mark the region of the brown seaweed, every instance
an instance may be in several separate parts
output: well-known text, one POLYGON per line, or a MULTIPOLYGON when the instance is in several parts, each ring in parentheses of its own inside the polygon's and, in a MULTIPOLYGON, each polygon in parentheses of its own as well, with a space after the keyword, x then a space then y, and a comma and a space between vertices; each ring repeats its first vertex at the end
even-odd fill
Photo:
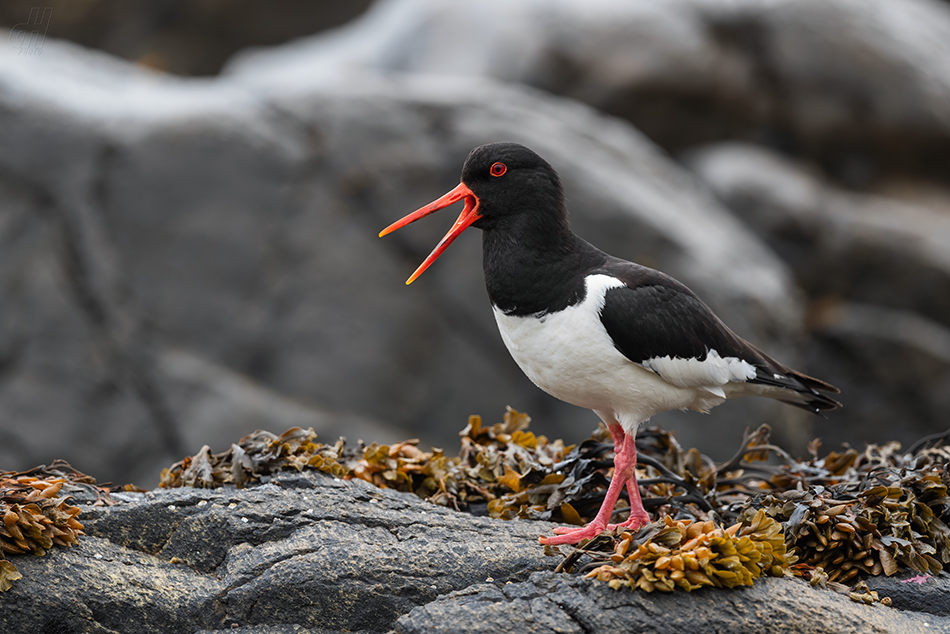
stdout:
POLYGON ((62 460, 47 466, 42 466, 23 472, 0 472, 0 563, 0 591, 9 590, 13 582, 23 577, 14 564, 5 557, 12 555, 32 554, 42 556, 55 546, 69 547, 78 542, 78 536, 83 534, 83 526, 77 519, 81 509, 66 502, 75 492, 93 493, 97 504, 112 504, 109 487, 96 486, 94 479, 74 469, 62 460))
MULTIPOLYGON (((935 575, 950 562, 950 504, 947 435, 935 435, 903 452, 898 444, 868 445, 863 452, 848 447, 819 456, 820 442, 812 442, 806 460, 798 460, 771 442, 768 425, 746 434, 732 459, 718 465, 695 449, 683 450, 673 435, 654 426, 641 431, 637 438, 638 474, 644 505, 657 521, 672 521, 677 526, 702 525, 712 531, 736 530, 755 544, 769 543, 774 561, 767 574, 783 571, 841 591, 851 592, 863 576, 894 574, 902 568, 935 575), (775 546, 774 527, 781 527, 784 551, 775 546)), ((441 450, 421 451, 415 439, 389 445, 370 444, 348 449, 342 438, 332 445, 318 443, 314 431, 294 428, 279 436, 257 431, 219 455, 206 448, 163 471, 161 486, 248 486, 281 470, 315 469, 344 479, 359 478, 381 487, 414 493, 430 502, 476 514, 505 519, 522 518, 581 524, 589 521, 602 502, 612 470, 612 441, 603 425, 579 446, 568 446, 527 431, 531 417, 509 408, 500 423, 488 426, 474 415, 460 434, 459 456, 449 457, 441 450)), ((623 575, 600 571, 594 578, 609 577, 614 586, 645 587, 663 578, 665 560, 642 553, 623 575)), ((604 534, 597 542, 616 556, 622 542, 644 546, 643 534, 631 542, 626 533, 604 534)), ((727 588, 759 576, 750 570, 730 570, 738 581, 720 571, 710 585, 727 588)), ((581 552, 597 561, 597 549, 582 543, 559 568, 570 570, 581 552)), ((659 589, 692 588, 698 584, 678 575, 659 589)), ((615 520, 622 520, 626 509, 620 503, 615 520)), ((741 556, 749 557, 749 542, 743 542, 741 556)), ((716 570, 717 558, 702 562, 716 570)), ((728 553, 723 560, 735 566, 728 553)))

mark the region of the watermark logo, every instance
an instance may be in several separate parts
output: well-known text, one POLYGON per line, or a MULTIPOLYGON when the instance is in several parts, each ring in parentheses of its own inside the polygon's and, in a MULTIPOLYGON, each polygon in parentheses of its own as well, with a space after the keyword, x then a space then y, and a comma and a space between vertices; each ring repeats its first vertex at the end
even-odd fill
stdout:
POLYGON ((36 56, 41 55, 47 32, 52 17, 53 7, 32 7, 27 21, 17 24, 10 30, 10 42, 17 50, 19 55, 36 56))

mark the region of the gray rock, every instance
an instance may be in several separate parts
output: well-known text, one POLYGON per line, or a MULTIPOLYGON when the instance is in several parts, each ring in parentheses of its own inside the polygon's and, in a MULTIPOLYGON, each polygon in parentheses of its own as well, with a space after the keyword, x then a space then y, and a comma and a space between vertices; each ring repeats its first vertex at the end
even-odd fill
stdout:
MULTIPOLYGON (((402 282, 440 237, 449 219, 434 219, 381 241, 375 235, 387 223, 452 188, 468 150, 486 141, 522 140, 552 161, 563 174, 577 232, 617 255, 657 266, 694 287, 736 330, 780 356, 801 329, 801 307, 787 268, 696 181, 630 126, 572 102, 486 81, 364 77, 260 87, 273 70, 259 64, 260 76, 189 81, 151 73, 79 47, 47 40, 41 57, 22 58, 13 47, 0 48, 0 128, 0 187, 11 211, 0 226, 0 304, 11 307, 0 319, 0 421, 11 440, 0 444, 2 465, 16 470, 60 456, 102 479, 154 485, 160 468, 205 444, 218 451, 224 427, 229 440, 260 427, 280 432, 287 423, 312 425, 327 441, 389 430, 389 435, 365 440, 396 440, 401 427, 451 451, 469 413, 482 413, 490 421, 509 405, 534 414, 537 431, 571 440, 583 438, 596 423, 595 416, 544 396, 514 366, 497 335, 482 285, 478 239, 469 235, 410 289, 402 282)), ((769 419, 784 439, 799 433, 795 415, 775 403, 751 401, 723 406, 710 418, 676 413, 665 417, 683 430, 682 440, 721 457, 731 454, 743 428, 769 419), (701 430, 710 423, 721 431, 712 438, 701 430)))
POLYGON ((353 0, 343 3, 314 3, 307 0, 281 0, 279 5, 267 5, 224 3, 219 5, 159 7, 146 3, 115 3, 111 0, 90 0, 81 6, 50 4, 32 7, 7 4, 0 5, 0 28, 9 28, 15 44, 23 55, 41 55, 45 37, 62 38, 104 51, 130 61, 178 75, 214 75, 235 51, 247 46, 271 45, 342 24, 365 11, 372 0, 353 0))
MULTIPOLYGON (((211 437, 219 442, 233 436, 235 428, 246 429, 258 428, 263 420, 274 429, 288 429, 292 427, 312 428, 321 435, 344 430, 351 440, 363 439, 367 442, 392 443, 409 438, 409 432, 391 425, 381 425, 376 421, 351 413, 325 411, 312 406, 306 406, 224 367, 213 364, 186 351, 165 350, 157 358, 160 375, 166 382, 170 405, 180 419, 189 423, 183 431, 184 441, 189 447, 200 446, 205 438, 211 437)), ((332 436, 324 440, 332 441, 332 436)))
POLYGON ((508 632, 537 633, 554 632, 596 634, 623 631, 648 632, 728 632, 732 634, 775 632, 835 634, 949 632, 950 623, 940 617, 904 612, 879 605, 868 606, 852 602, 848 597, 815 589, 800 580, 765 578, 756 581, 752 587, 726 591, 702 590, 690 594, 612 590, 605 584, 577 577, 541 572, 531 576, 530 580, 501 587, 482 584, 456 592, 413 610, 398 620, 394 629, 395 634, 508 632))
POLYGON ((891 577, 871 577, 866 582, 869 589, 877 592, 879 596, 891 598, 892 604, 895 608, 912 612, 924 612, 937 616, 950 617, 950 575, 943 571, 936 577, 928 575, 921 575, 911 570, 905 570, 891 577))
POLYGON ((43 557, 17 556, 11 558, 23 576, 1 597, 0 630, 6 634, 140 632, 241 632, 259 634, 358 632, 550 632, 678 631, 827 633, 950 631, 944 615, 949 609, 946 574, 921 586, 877 579, 882 595, 892 596, 895 608, 854 603, 846 597, 791 579, 761 578, 750 588, 650 594, 619 590, 572 575, 551 573, 559 559, 545 557, 536 537, 551 531, 551 523, 484 519, 429 504, 414 496, 311 472, 282 472, 260 487, 242 490, 183 489, 113 494, 120 503, 111 507, 84 506, 80 517, 86 533, 72 549, 54 548, 43 557), (927 604, 913 599, 925 589, 927 604))
POLYGON ((921 575, 913 571, 904 570, 892 577, 880 576, 867 579, 866 584, 870 590, 876 591, 882 597, 887 596, 891 598, 893 607, 906 611, 926 613, 941 617, 950 617, 950 576, 944 571, 937 576, 921 575))
POLYGON ((950 329, 912 312, 856 302, 832 301, 819 304, 814 312, 815 337, 808 350, 811 364, 825 368, 840 379, 840 387, 849 395, 843 398, 847 409, 831 423, 825 423, 821 436, 830 448, 845 440, 861 451, 865 442, 882 444, 895 440, 907 448, 921 437, 948 429, 946 414, 950 405, 950 329), (848 438, 847 425, 862 425, 863 439, 859 444, 848 438))
POLYGON ((812 297, 846 297, 853 300, 915 312, 950 327, 950 216, 943 210, 876 195, 856 194, 832 185, 803 166, 766 149, 746 144, 719 144, 691 152, 685 162, 700 176, 749 228, 756 232, 792 267, 802 288, 812 297))
POLYGON ((947 426, 946 413, 950 404, 950 216, 938 208, 880 197, 850 193, 828 184, 805 168, 764 149, 744 144, 721 144, 692 152, 686 161, 748 226, 759 234, 794 269, 799 283, 812 299, 809 324, 817 336, 810 348, 810 367, 821 367, 837 380, 846 406, 820 434, 832 446, 849 438, 837 424, 862 425, 865 441, 881 443, 894 439, 906 444, 947 426))
POLYGON ((260 68, 278 68, 270 83, 305 82, 314 76, 349 75, 356 69, 463 76, 484 76, 524 83, 579 100, 627 119, 668 149, 677 150, 729 137, 755 140, 817 158, 841 178, 862 186, 879 171, 891 169, 918 171, 945 181, 942 167, 950 155, 950 121, 946 106, 950 96, 950 6, 936 0, 896 0, 868 3, 861 0, 805 0, 796 2, 681 0, 660 3, 628 0, 506 2, 502 0, 444 3, 437 0, 390 0, 377 3, 364 17, 337 30, 271 50, 239 54, 225 70, 261 79, 260 68))
POLYGON ((184 632, 224 630, 238 624, 254 632, 286 631, 273 628, 296 626, 311 631, 385 632, 402 614, 439 596, 492 578, 499 583, 525 580, 531 572, 552 566, 537 542, 537 535, 552 528, 547 523, 482 519, 425 503, 413 495, 378 489, 361 481, 345 482, 320 474, 286 474, 255 490, 188 490, 156 491, 112 507, 86 507, 80 516, 88 534, 72 549, 55 548, 44 557, 20 556, 14 560, 23 577, 3 596, 0 629, 8 634, 44 632, 184 632))

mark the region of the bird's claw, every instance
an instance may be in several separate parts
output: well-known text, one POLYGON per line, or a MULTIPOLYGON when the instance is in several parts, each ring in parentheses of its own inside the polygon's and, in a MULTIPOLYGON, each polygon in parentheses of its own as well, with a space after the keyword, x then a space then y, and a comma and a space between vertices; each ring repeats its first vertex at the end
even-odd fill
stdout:
POLYGON ((639 530, 652 521, 645 512, 641 515, 631 515, 628 519, 623 522, 615 524, 608 524, 606 529, 611 531, 619 529, 628 530, 635 532, 639 530))
POLYGON ((555 537, 539 536, 539 543, 546 545, 575 544, 585 539, 591 539, 601 534, 604 530, 611 531, 621 529, 636 532, 652 521, 649 516, 644 510, 640 513, 633 514, 622 523, 602 525, 595 521, 583 527, 569 526, 554 527, 555 537))
POLYGON ((541 544, 550 545, 575 544, 585 539, 591 539, 599 535, 606 527, 593 522, 583 527, 557 527, 552 530, 557 536, 551 537, 540 536, 539 541, 541 544))

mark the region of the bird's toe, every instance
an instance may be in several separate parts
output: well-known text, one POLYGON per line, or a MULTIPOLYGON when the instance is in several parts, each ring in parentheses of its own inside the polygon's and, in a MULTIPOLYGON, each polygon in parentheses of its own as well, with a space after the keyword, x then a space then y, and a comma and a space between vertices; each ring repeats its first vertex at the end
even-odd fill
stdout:
POLYGON ((557 535, 554 537, 547 537, 543 536, 539 537, 539 542, 546 545, 575 544, 585 539, 591 539, 599 535, 606 528, 602 525, 593 522, 583 527, 557 527, 552 530, 557 535))
POLYGON ((628 530, 628 531, 637 532, 651 521, 648 516, 639 516, 635 517, 632 517, 623 522, 615 524, 609 524, 606 529, 612 531, 619 529, 628 530))

